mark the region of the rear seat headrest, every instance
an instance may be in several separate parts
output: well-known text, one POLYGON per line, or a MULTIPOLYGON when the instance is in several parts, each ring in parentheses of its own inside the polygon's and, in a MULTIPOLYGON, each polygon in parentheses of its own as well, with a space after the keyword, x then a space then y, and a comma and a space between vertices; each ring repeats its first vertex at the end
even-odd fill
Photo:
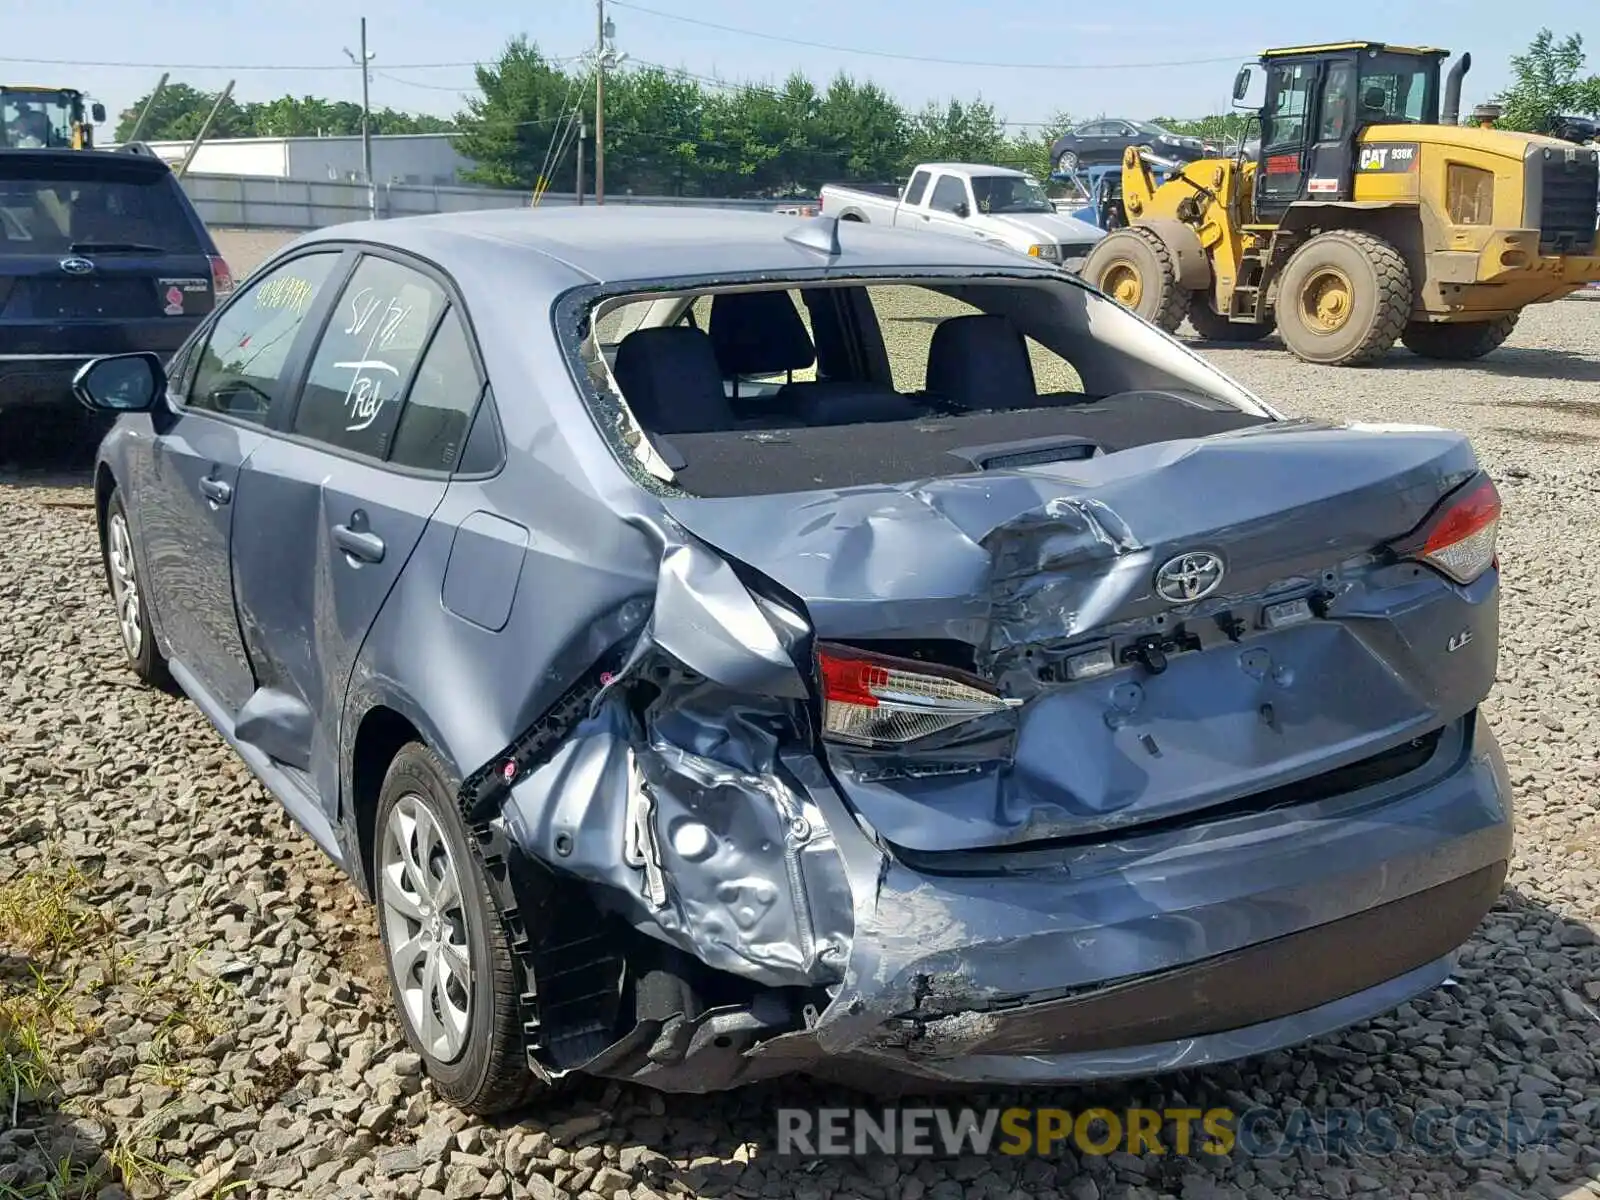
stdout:
POLYGON ((736 420, 723 390, 722 377, 710 339, 704 332, 689 326, 640 328, 624 338, 618 347, 612 372, 629 406, 645 429, 665 435, 710 432, 732 428, 736 420))
POLYGON ((725 293, 714 296, 710 307, 709 334, 723 377, 766 375, 805 369, 815 363, 816 353, 809 333, 787 290, 755 292, 725 293))
POLYGON ((925 390, 963 407, 976 410, 1019 407, 1038 398, 1031 360, 1023 335, 1006 316, 995 314, 973 314, 947 318, 937 325, 931 338, 924 386, 925 390))

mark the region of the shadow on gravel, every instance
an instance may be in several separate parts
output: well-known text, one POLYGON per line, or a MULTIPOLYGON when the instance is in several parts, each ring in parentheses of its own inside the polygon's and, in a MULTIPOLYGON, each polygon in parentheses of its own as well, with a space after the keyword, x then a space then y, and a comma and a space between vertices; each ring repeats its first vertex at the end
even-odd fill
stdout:
POLYGON ((1600 419, 1600 401, 1596 401, 1555 398, 1538 400, 1504 400, 1491 402, 1487 407, 1524 409, 1535 411, 1560 413, 1587 419, 1600 419))
POLYGON ((26 411, 0 412, 0 486, 22 486, 40 488, 85 487, 91 480, 95 454, 105 426, 71 416, 51 420, 26 411))
MULTIPOLYGON (((1576 382, 1600 382, 1600 363, 1595 357, 1556 349, 1498 349, 1485 358, 1467 362, 1457 362, 1425 359, 1398 348, 1371 366, 1376 370, 1440 371, 1509 378, 1532 378, 1576 382)), ((1600 405, 1589 405, 1591 412, 1600 405)))
POLYGON ((1073 1197, 1124 1194, 1116 1188, 1136 1186, 1207 1197, 1206 1185, 1238 1188, 1215 1194, 1288 1194, 1305 1171, 1355 1172, 1323 1195, 1396 1187, 1403 1176, 1422 1194, 1445 1195, 1479 1182, 1472 1197, 1558 1195, 1600 1169, 1600 1084, 1600 956, 1593 928, 1567 919, 1514 888, 1505 893, 1468 944, 1451 982, 1365 1024, 1302 1046, 1230 1064, 1083 1087, 940 1091, 875 1072, 869 1085, 843 1071, 829 1078, 791 1078, 708 1096, 663 1096, 641 1088, 584 1080, 543 1111, 500 1123, 504 1135, 546 1135, 579 1164, 583 1147, 600 1144, 633 1180, 699 1196, 856 1196, 949 1198, 1055 1192, 1073 1197), (851 1108, 972 1110, 1045 1107, 1071 1111, 1108 1110, 1126 1121, 1128 1109, 1226 1109, 1247 1116, 1255 1136, 1226 1155, 1199 1153, 1203 1136, 1197 1115, 1188 1154, 1179 1154, 1173 1123, 1161 1126, 1162 1150, 1138 1155, 1076 1152, 1062 1143, 1050 1154, 885 1155, 869 1145, 867 1155, 829 1158, 777 1153, 778 1111, 851 1108), (1376 1145, 1359 1134, 1341 1146, 1329 1133, 1343 1113, 1380 1110, 1396 1131, 1393 1145, 1376 1145))
POLYGON ((1527 441, 1550 445, 1587 445, 1600 443, 1600 434, 1556 429, 1544 429, 1504 426, 1490 427, 1492 432, 1527 441))

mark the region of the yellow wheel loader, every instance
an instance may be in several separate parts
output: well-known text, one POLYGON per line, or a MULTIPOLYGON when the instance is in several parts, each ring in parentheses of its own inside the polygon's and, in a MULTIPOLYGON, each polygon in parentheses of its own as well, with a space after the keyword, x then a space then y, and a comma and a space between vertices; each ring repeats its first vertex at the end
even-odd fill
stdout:
POLYGON ((1185 164, 1158 187, 1137 147, 1125 153, 1121 175, 1125 227, 1109 233, 1086 258, 1081 277, 1170 333, 1187 318, 1203 339, 1258 340, 1276 327, 1288 348, 1302 360, 1339 366, 1372 362, 1400 341, 1418 355, 1434 359, 1475 360, 1503 343, 1526 306, 1558 299, 1600 279, 1597 208, 1600 203, 1600 151, 1546 137, 1458 125, 1460 87, 1472 59, 1463 53, 1440 88, 1445 50, 1352 42, 1267 51, 1235 77, 1234 103, 1259 115, 1261 138, 1255 162, 1242 153, 1185 164), (1259 105, 1247 99, 1258 70, 1266 85, 1259 105))
POLYGON ((0 85, 0 147, 22 149, 67 148, 92 150, 94 143, 94 124, 106 120, 104 105, 98 103, 87 104, 85 94, 77 89, 20 85, 0 85))

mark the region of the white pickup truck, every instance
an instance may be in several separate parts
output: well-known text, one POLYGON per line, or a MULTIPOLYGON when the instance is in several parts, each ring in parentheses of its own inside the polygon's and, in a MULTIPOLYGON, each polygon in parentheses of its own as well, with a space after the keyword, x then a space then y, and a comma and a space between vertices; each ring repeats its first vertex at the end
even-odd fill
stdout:
POLYGON ((1025 172, 994 166, 954 163, 926 163, 918 165, 902 192, 884 194, 853 187, 830 184, 822 186, 820 197, 823 216, 981 239, 1076 270, 1095 243, 1105 236, 1104 231, 1082 220, 1057 214, 1040 183, 1025 172))

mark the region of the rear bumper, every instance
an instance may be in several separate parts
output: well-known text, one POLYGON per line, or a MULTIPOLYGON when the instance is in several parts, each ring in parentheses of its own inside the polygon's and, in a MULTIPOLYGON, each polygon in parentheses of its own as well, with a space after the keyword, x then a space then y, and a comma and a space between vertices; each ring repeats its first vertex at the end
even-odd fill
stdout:
POLYGON ((40 356, 18 356, 0 355, 0 411, 24 408, 65 408, 75 405, 71 392, 71 382, 78 369, 94 356, 62 355, 40 356))
POLYGON ((1499 893, 1512 847, 1510 788, 1501 756, 1483 719, 1475 715, 1446 733, 1430 766, 1404 778, 1321 802, 1055 853, 1020 854, 1006 875, 934 875, 878 858, 819 774, 805 781, 838 837, 856 892, 856 932, 844 985, 810 1029, 764 1042, 750 1053, 789 1061, 853 1059, 904 1075, 975 1084, 1042 1083, 1137 1075, 1219 1062, 1294 1044, 1384 1012, 1445 978, 1454 950, 1466 940, 1499 893))
POLYGON ((39 346, 28 344, 39 339, 8 336, 6 352, 0 352, 0 408, 57 407, 74 405, 70 389, 73 377, 84 364, 103 355, 143 352, 155 353, 165 359, 177 350, 201 319, 174 318, 162 323, 143 322, 107 331, 107 335, 91 343, 79 333, 52 348, 47 340, 39 346))

